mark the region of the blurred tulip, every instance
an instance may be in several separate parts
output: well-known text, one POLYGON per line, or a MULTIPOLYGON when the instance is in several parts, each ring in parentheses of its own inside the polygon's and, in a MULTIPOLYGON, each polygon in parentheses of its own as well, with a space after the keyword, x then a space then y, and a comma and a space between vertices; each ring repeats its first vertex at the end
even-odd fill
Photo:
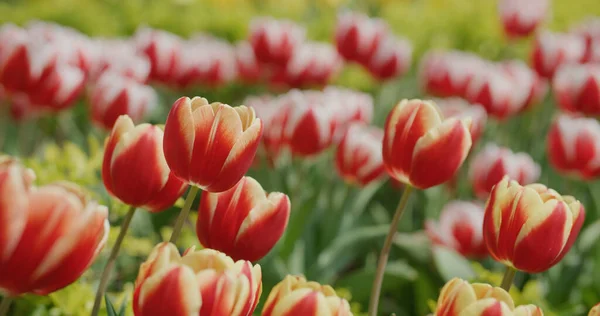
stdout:
POLYGON ((477 142, 483 133, 487 119, 487 114, 484 108, 478 104, 471 104, 465 100, 460 98, 446 98, 444 99, 434 99, 434 101, 439 107, 444 117, 449 118, 454 117, 463 120, 469 118, 471 119, 471 124, 469 129, 472 139, 473 145, 477 142))
POLYGON ((53 69, 40 86, 33 90, 28 92, 29 98, 32 104, 41 109, 54 112, 64 110, 74 105, 75 101, 79 98, 83 90, 86 78, 84 72, 78 68, 67 65, 60 65, 53 69))
POLYGON ((152 212, 158 212, 173 205, 187 186, 169 170, 163 152, 163 132, 159 127, 148 124, 143 124, 136 126, 128 116, 124 115, 118 118, 106 143, 102 171, 102 177, 106 188, 109 193, 130 206, 145 208, 152 212))
POLYGON ((433 51, 426 54, 422 59, 419 69, 419 78, 422 90, 432 95, 442 97, 450 97, 454 96, 461 97, 465 97, 467 88, 472 78, 485 63, 478 56, 460 51, 451 51, 447 52, 437 51, 433 51))
POLYGON ((279 283, 273 288, 267 299, 262 312, 261 316, 281 316, 292 315, 315 316, 353 316, 348 301, 337 296, 335 290, 329 286, 306 280, 304 277, 288 275, 279 283))
MULTIPOLYGON (((594 60, 594 47, 596 43, 600 43, 600 18, 595 17, 593 18, 589 18, 584 20, 573 28, 572 28, 571 32, 580 36, 584 38, 586 43, 586 53, 583 62, 589 62, 594 60)), ((600 62, 600 60, 596 60, 594 61, 600 62)))
POLYGON ((270 80, 275 84, 283 84, 290 87, 319 86, 324 86, 338 73, 342 65, 342 61, 338 53, 330 44, 320 43, 305 43, 297 48, 289 60, 286 66, 276 70, 270 80))
POLYGON ((412 52, 412 47, 409 41, 403 38, 398 38, 389 36, 378 45, 372 57, 366 65, 370 73, 376 78, 380 80, 385 80, 401 76, 409 70, 411 64, 412 52))
POLYGON ((571 112, 580 112, 587 115, 600 116, 600 64, 585 64, 581 65, 564 65, 557 70, 553 83, 554 93, 557 101, 563 110, 571 112))
POLYGON ((110 72, 105 72, 98 80, 91 90, 89 99, 91 108, 91 118, 93 122, 105 129, 112 129, 119 116, 124 115, 128 115, 135 122, 141 122, 147 115, 156 106, 157 98, 155 91, 150 87, 116 73, 110 72))
POLYGON ((512 38, 519 37, 524 37, 533 33, 538 26, 542 23, 549 13, 550 0, 532 0, 528 1, 516 0, 499 0, 499 10, 504 30, 507 35, 512 38))
POLYGON ((382 19, 370 18, 366 15, 356 12, 345 12, 338 15, 335 33, 335 40, 337 49, 340 55, 349 61, 354 61, 362 64, 366 64, 370 61, 385 37, 387 37, 389 32, 387 24, 382 19))
POLYGON ((141 83, 145 83, 148 79, 150 73, 151 67, 149 59, 144 54, 137 51, 132 43, 127 41, 111 40, 97 40, 94 45, 98 55, 96 66, 92 73, 92 80, 96 80, 106 71, 117 73, 141 83))
POLYGON ((337 149, 335 158, 336 168, 341 177, 346 181, 352 184, 356 184, 364 187, 374 181, 381 179, 385 174, 382 157, 382 150, 383 130, 359 123, 355 123, 350 126, 337 149))
POLYGON ((250 316, 256 307, 262 291, 262 273, 259 265, 252 266, 250 262, 241 260, 236 262, 224 254, 211 249, 204 249, 196 251, 192 248, 187 250, 181 257, 176 246, 170 243, 161 243, 154 248, 147 261, 141 265, 138 276, 136 280, 133 301, 133 308, 135 316, 158 315, 187 316, 193 315, 212 316, 230 315, 235 316, 250 316))
POLYGON ((236 260, 258 261, 268 253, 275 245, 282 235, 287 225, 290 213, 290 201, 287 195, 277 192, 267 194, 259 183, 251 177, 244 177, 233 187, 227 191, 218 193, 203 192, 200 203, 196 231, 201 244, 205 247, 221 251, 236 260))
POLYGON ((520 89, 526 91, 527 96, 520 108, 521 112, 526 110, 541 102, 542 102, 548 91, 548 85, 546 80, 538 75, 534 70, 530 68, 523 62, 519 60, 509 60, 501 63, 500 66, 512 79, 515 85, 520 89))
POLYGON ((215 86, 232 81, 237 74, 235 64, 236 61, 233 47, 228 43, 212 38, 203 38, 195 41, 186 43, 182 46, 181 59, 176 70, 174 82, 177 86, 184 88, 199 84, 215 86))
MULTIPOLYGON (((46 295, 73 283, 89 266, 103 247, 108 237, 109 225, 107 218, 107 208, 87 199, 81 190, 74 185, 66 183, 55 184, 31 189, 29 193, 23 191, 22 183, 18 185, 18 179, 5 179, 5 185, 13 186, 12 189, 2 188, 3 193, 27 194, 24 204, 22 196, 11 196, 10 204, 0 209, 2 218, 21 202, 19 212, 25 213, 25 226, 20 234, 17 227, 22 224, 18 220, 10 225, 15 234, 8 240, 2 241, 9 244, 0 245, 5 257, 0 258, 0 291, 11 296, 27 293, 46 295)), ((19 178, 24 175, 11 175, 19 178)), ((10 172, 19 172, 14 169, 10 172)))
POLYGON ((514 153, 508 148, 499 147, 494 144, 487 144, 473 159, 472 163, 469 170, 469 176, 472 183, 475 194, 482 199, 486 199, 494 186, 506 176, 515 180, 522 185, 533 183, 539 178, 541 171, 540 166, 526 153, 514 153))
POLYGON ((594 119, 580 118, 563 114, 557 117, 553 122, 550 128, 547 139, 547 150, 549 161, 554 168, 563 173, 574 175, 579 178, 586 180, 593 180, 600 176, 600 165, 598 162, 600 159, 600 124, 594 119))
POLYGON ((470 120, 462 121, 455 118, 450 118, 445 120, 441 117, 439 108, 433 102, 418 100, 403 100, 392 109, 385 122, 383 145, 383 158, 385 166, 390 176, 400 181, 422 189, 432 187, 450 180, 456 173, 464 161, 471 147, 472 142, 469 130, 470 120))
POLYGON ((586 44, 584 39, 576 35, 559 33, 552 33, 548 31, 544 31, 537 35, 531 57, 532 61, 532 66, 539 75, 548 79, 553 77, 556 70, 563 64, 579 63, 584 60, 585 54, 586 44))
POLYGON ((256 118, 254 110, 245 106, 233 107, 217 102, 210 104, 206 99, 198 97, 191 99, 183 96, 174 103, 167 118, 165 127, 164 150, 166 160, 173 173, 188 183, 210 192, 220 192, 228 190, 238 182, 249 168, 253 160, 261 138, 262 130, 262 121, 256 118))
POLYGON ((439 245, 453 249, 464 256, 472 258, 486 258, 488 254, 483 238, 483 231, 482 233, 484 213, 483 205, 475 202, 457 201, 452 201, 445 205, 441 212, 439 222, 428 220, 425 223, 425 230, 433 244, 439 245))
POLYGON ((254 51, 251 45, 247 41, 243 41, 238 43, 235 50, 236 64, 239 78, 244 82, 253 83, 259 81, 261 77, 261 67, 258 62, 255 55, 254 51))
POLYGON ((534 305, 523 305, 516 307, 509 293, 498 287, 493 287, 487 284, 479 283, 470 283, 458 278, 454 278, 446 283, 442 289, 437 302, 437 306, 434 315, 437 316, 457 316, 461 315, 478 316, 543 316, 543 311, 534 305))
POLYGON ((574 243, 584 221, 585 213, 583 205, 572 196, 562 196, 555 191, 540 184, 531 184, 524 187, 506 177, 502 181, 495 185, 487 202, 484 220, 484 239, 491 256, 496 260, 512 268, 530 273, 538 273, 549 269, 561 260, 574 243))
POLYGON ((305 29, 291 21, 287 20, 279 20, 267 17, 262 17, 251 20, 250 29, 249 41, 253 48, 256 57, 259 62, 281 66, 285 66, 292 56, 294 52, 303 42, 305 38, 305 29))
POLYGON ((181 60, 182 40, 175 35, 167 32, 148 28, 139 28, 134 36, 134 41, 139 52, 145 54, 149 60, 151 67, 149 76, 151 80, 161 83, 168 84, 172 83, 175 79, 177 69, 181 60))
POLYGON ((331 109, 335 127, 333 137, 333 143, 337 145, 341 141, 350 125, 354 123, 362 123, 369 124, 372 120, 374 109, 373 99, 370 94, 334 86, 329 86, 324 89, 322 94, 323 102, 331 109))
POLYGON ((600 316, 600 303, 599 303, 594 306, 593 306, 591 310, 589 311, 588 316, 600 316))

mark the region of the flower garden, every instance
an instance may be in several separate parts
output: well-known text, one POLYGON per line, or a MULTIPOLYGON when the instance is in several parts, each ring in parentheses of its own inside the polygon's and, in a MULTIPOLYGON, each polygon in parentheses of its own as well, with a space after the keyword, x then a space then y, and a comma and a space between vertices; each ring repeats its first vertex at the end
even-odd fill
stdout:
POLYGON ((158 0, 39 0, 0 2, 0 315, 92 315, 309 316, 386 315, 483 316, 600 315, 600 74, 600 4, 592 0, 496 0, 330 1, 158 0))

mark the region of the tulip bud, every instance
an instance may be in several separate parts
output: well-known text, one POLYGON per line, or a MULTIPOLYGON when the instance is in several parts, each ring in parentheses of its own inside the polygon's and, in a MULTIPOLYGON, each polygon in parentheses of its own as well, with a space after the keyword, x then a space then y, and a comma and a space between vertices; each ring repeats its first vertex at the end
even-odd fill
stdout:
POLYGON ((439 109, 433 102, 418 100, 404 100, 394 107, 388 116, 385 124, 383 144, 383 161, 390 176, 402 182, 424 189, 438 185, 451 179, 456 173, 464 161, 471 147, 472 141, 469 131, 470 119, 466 122, 453 118, 443 120, 439 109))
POLYGON ((336 154, 336 168, 341 177, 348 182, 362 186, 366 185, 381 178, 385 173, 382 157, 382 150, 383 130, 357 123, 350 126, 337 149, 336 154))
POLYGON ((173 172, 181 179, 206 191, 213 192, 220 192, 228 190, 238 182, 250 167, 258 147, 262 132, 262 121, 256 118, 254 109, 243 106, 233 108, 227 104, 217 103, 209 104, 206 99, 198 97, 191 99, 183 97, 175 102, 167 118, 165 128, 164 152, 167 163, 173 172))
POLYGON ((175 35, 164 31, 155 30, 147 28, 140 28, 135 35, 135 42, 139 52, 145 54, 150 61, 151 68, 149 76, 151 80, 168 84, 173 82, 177 69, 181 60, 181 39, 175 35))
MULTIPOLYGON (((26 224, 20 235, 12 236, 8 243, 0 246, 6 256, 0 259, 0 291, 12 296, 28 293, 46 295, 72 283, 87 269, 103 247, 108 237, 109 225, 107 218, 107 208, 87 199, 78 187, 71 184, 61 183, 31 189, 26 198, 25 207, 19 210, 26 215, 26 224), (7 252, 7 246, 12 247, 13 252, 7 252)), ((4 218, 10 210, 10 204, 8 208, 0 208, 0 218, 4 218)), ((19 198, 15 196, 15 201, 9 203, 15 206, 19 198)), ((13 187, 12 191, 18 195, 18 188, 13 187)), ((5 188, 1 188, 3 194, 10 191, 5 188)), ((11 225, 19 225, 19 220, 11 225)), ((16 180, 12 180, 13 186, 16 180)))
POLYGON ((141 265, 135 284, 133 303, 133 308, 135 316, 158 315, 191 315, 214 316, 228 315, 237 316, 250 316, 256 307, 262 291, 261 270, 259 265, 252 266, 248 261, 234 261, 223 253, 210 249, 204 249, 196 251, 192 248, 188 250, 181 256, 174 244, 166 243, 161 243, 154 248, 147 261, 141 265))
POLYGON ((523 185, 532 183, 539 178, 541 171, 540 166, 534 162, 532 158, 526 153, 514 153, 508 148, 499 147, 494 144, 487 144, 482 151, 475 156, 469 170, 471 180, 473 184, 473 190, 479 198, 485 199, 491 191, 493 187, 506 176, 514 180, 523 185))
POLYGON ((397 38, 392 36, 388 36, 378 45, 372 57, 366 65, 370 73, 376 78, 380 80, 385 80, 397 77, 407 72, 411 66, 412 47, 409 41, 403 38, 397 38))
POLYGON ((549 10, 549 0, 531 0, 526 2, 519 0, 501 0, 499 3, 499 9, 505 33, 511 38, 528 36, 541 24, 548 14, 549 10))
POLYGON ((371 59, 378 47, 389 32, 387 24, 383 20, 369 17, 361 13, 353 12, 346 12, 338 15, 335 36, 336 47, 340 55, 349 61, 355 61, 362 64, 367 64, 371 59))
POLYGON ((263 63, 272 64, 280 66, 285 66, 293 54, 296 49, 305 40, 305 29, 291 21, 285 20, 279 20, 271 18, 262 17, 251 20, 250 29, 250 37, 249 41, 253 48, 257 60, 263 63))
POLYGON ((442 289, 438 300, 434 316, 457 316, 461 315, 478 316, 494 315, 497 316, 543 316, 543 312, 539 307, 532 305, 522 305, 515 308, 514 303, 508 292, 498 287, 493 287, 487 284, 479 283, 475 283, 471 284, 459 278, 454 278, 446 283, 442 289))
POLYGON ((460 98, 446 98, 444 99, 434 99, 434 102, 439 105, 441 111, 444 117, 450 118, 453 117, 463 120, 467 119, 471 119, 471 124, 469 129, 473 144, 477 142, 483 133, 487 119, 487 114, 484 108, 479 104, 471 104, 465 100, 460 98))
POLYGON ((307 281, 304 277, 288 275, 285 279, 276 285, 272 290, 267 299, 262 312, 262 316, 283 316, 288 315, 319 316, 351 316, 352 314, 348 301, 337 296, 334 289, 327 285, 321 285, 315 282, 307 281))
POLYGON ((77 67, 66 65, 61 65, 55 67, 48 75, 40 85, 40 86, 33 90, 28 92, 31 101, 35 106, 39 108, 56 112, 67 108, 73 105, 83 90, 85 81, 85 73, 77 67))
POLYGON ((439 245, 453 249, 464 256, 475 258, 485 258, 488 254, 483 238, 482 230, 483 226, 484 211, 483 206, 475 202, 457 201, 453 201, 445 205, 441 212, 439 222, 429 220, 425 222, 425 228, 426 232, 433 244, 439 245))
POLYGON ((465 97, 467 88, 472 78, 485 63, 478 56, 460 51, 451 51, 447 52, 433 51, 426 54, 423 58, 419 67, 419 80, 423 91, 435 96, 444 97, 450 97, 454 96, 461 97, 465 97))
POLYGON ((600 303, 598 303, 589 311, 588 316, 600 316, 600 303))
POLYGON ((131 206, 147 208, 150 212, 157 212, 173 205, 186 188, 185 184, 170 171, 163 153, 163 132, 159 127, 148 124, 143 124, 135 126, 130 118, 125 115, 118 118, 106 143, 102 171, 102 177, 106 188, 109 193, 123 202, 131 206))
POLYGON ((584 221, 585 213, 583 205, 572 196, 562 196, 555 191, 540 184, 531 184, 524 187, 506 177, 502 181, 495 185, 487 202, 484 220, 484 237, 488 250, 494 259, 510 267, 530 273, 537 273, 545 271, 560 261, 570 249, 576 238, 584 221))
POLYGON ((290 201, 287 195, 277 192, 266 194, 260 184, 251 177, 244 177, 233 187, 227 191, 218 193, 203 192, 200 204, 196 229, 199 240, 204 247, 221 251, 230 256, 235 260, 257 261, 266 255, 275 245, 282 235, 287 225, 290 213, 290 201))
POLYGON ((552 78, 559 66, 565 64, 578 63, 584 59, 586 51, 585 40, 577 35, 571 34, 553 33, 546 31, 539 33, 535 40, 531 58, 533 67, 541 77, 552 78))
POLYGON ((562 110, 573 112, 580 112, 587 115, 600 116, 600 65, 590 64, 583 65, 565 65, 560 67, 555 76, 553 82, 554 93, 557 101, 562 110))
POLYGON ((105 71, 100 77, 90 92, 91 117, 93 122, 106 129, 111 129, 117 120, 122 115, 128 115, 135 122, 141 121, 156 105, 156 93, 151 87, 141 84, 134 80, 113 72, 105 71))
POLYGON ((547 138, 547 151, 550 163, 554 168, 563 173, 587 180, 592 180, 600 176, 600 165, 597 163, 600 158, 600 125, 596 119, 580 118, 563 114, 555 119, 550 128, 547 138))

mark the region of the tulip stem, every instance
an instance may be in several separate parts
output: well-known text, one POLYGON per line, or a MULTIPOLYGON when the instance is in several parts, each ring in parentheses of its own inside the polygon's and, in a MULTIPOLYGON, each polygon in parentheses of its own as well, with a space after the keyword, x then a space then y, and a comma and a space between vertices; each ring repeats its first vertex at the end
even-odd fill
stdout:
POLYGON ((8 312, 11 304, 14 299, 13 297, 7 296, 0 302, 0 316, 4 316, 7 315, 8 312))
POLYGON ((97 316, 100 309, 100 306, 110 278, 110 275, 112 271, 114 266, 123 241, 136 210, 136 207, 132 206, 131 205, 121 225, 121 228, 118 236, 114 244, 107 262, 104 268, 99 285, 97 291, 91 315, 93 316, 97 316))
POLYGON ((402 195, 390 225, 389 231, 387 235, 382 249, 380 254, 371 292, 368 316, 375 316, 377 315, 379 299, 384 276, 384 274, 387 263, 393 240, 397 232, 397 227, 400 219, 406 207, 408 200, 413 189, 411 185, 407 184, 402 195))
POLYGON ((181 232, 183 226, 187 218, 193 202, 199 190, 199 188, 195 186, 191 185, 183 206, 177 219, 174 225, 172 234, 170 238, 169 242, 175 244, 181 232))
POLYGON ((501 284, 501 288, 507 291, 507 293, 510 289, 517 271, 515 268, 508 266, 504 274, 501 284))

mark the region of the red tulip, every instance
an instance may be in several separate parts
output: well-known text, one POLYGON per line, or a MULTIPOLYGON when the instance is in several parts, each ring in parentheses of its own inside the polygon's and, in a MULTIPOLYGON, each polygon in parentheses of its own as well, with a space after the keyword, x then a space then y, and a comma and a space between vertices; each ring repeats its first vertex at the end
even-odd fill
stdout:
POLYGON ((136 33, 134 39, 139 52, 146 55, 150 62, 151 68, 149 76, 151 80, 162 83, 168 84, 172 83, 175 79, 177 69, 181 60, 182 43, 180 38, 173 34, 163 31, 146 28, 141 28, 136 33))
POLYGON ((584 38, 586 43, 586 53, 583 61, 588 62, 595 61, 600 62, 600 60, 594 58, 596 56, 594 52, 598 47, 598 43, 600 43, 600 18, 588 18, 577 25, 572 29, 572 33, 574 33, 584 38))
POLYGON ((303 43, 305 36, 305 30, 300 26, 291 21, 285 20, 279 20, 272 18, 262 17, 251 20, 250 31, 250 36, 249 41, 253 48, 256 58, 261 62, 281 66, 285 66, 290 59, 297 48, 303 43))
POLYGON ((204 98, 196 97, 192 99, 183 96, 174 103, 167 118, 165 127, 164 150, 167 163, 175 175, 187 182, 210 192, 220 192, 228 190, 238 182, 250 167, 258 147, 262 132, 262 121, 256 118, 254 109, 243 106, 234 108, 228 105, 216 102, 211 104, 204 98))
POLYGON ((460 98, 447 98, 445 99, 435 99, 434 102, 439 105, 439 107, 443 116, 448 118, 453 117, 463 120, 469 118, 471 119, 471 124, 469 129, 473 144, 477 142, 483 133, 487 119, 487 114, 484 108, 478 104, 471 104, 465 100, 460 98))
POLYGON ((368 64, 377 50, 383 39, 387 37, 389 32, 387 24, 380 19, 370 18, 362 13, 352 12, 345 12, 338 15, 335 36, 336 47, 340 55, 349 61, 354 61, 363 64, 368 64))
POLYGON ((580 230, 585 218, 584 206, 572 196, 562 196, 555 191, 540 184, 531 184, 523 187, 515 181, 511 181, 506 176, 502 181, 495 185, 487 202, 484 220, 484 240, 491 255, 495 260, 515 269, 531 273, 538 273, 547 270, 561 260, 571 248, 580 230))
POLYGON ((495 144, 487 144, 484 149, 475 156, 469 170, 470 176, 474 191, 479 198, 485 199, 491 191, 494 185, 501 181, 506 175, 521 184, 531 184, 539 178, 541 170, 539 165, 526 153, 513 153, 510 149, 496 146, 495 144))
POLYGON ((11 203, 2 202, 0 218, 12 217, 11 230, 14 234, 7 240, 0 240, 5 244, 0 244, 3 254, 0 258, 0 291, 12 296, 28 293, 46 295, 70 284, 80 277, 96 257, 105 244, 108 237, 109 224, 107 218, 107 208, 88 200, 79 188, 71 184, 62 183, 26 190, 28 180, 20 183, 18 172, 13 169, 10 176, 4 175, 0 190, 4 194, 11 193, 11 203), (19 207, 20 217, 14 217, 15 207, 19 207))
POLYGON ((362 123, 369 124, 372 120, 374 108, 373 99, 369 94, 333 86, 324 88, 322 96, 324 102, 331 109, 335 127, 333 137, 333 143, 338 144, 346 133, 349 126, 354 123, 362 123))
POLYGON ((156 105, 156 93, 151 87, 139 83, 134 80, 112 72, 104 72, 90 91, 91 118, 94 123, 106 129, 112 129, 119 116, 124 115, 128 115, 135 122, 140 122, 156 105))
POLYGON ((237 44, 235 52, 237 71, 238 69, 238 75, 240 79, 246 82, 253 83, 258 81, 261 77, 261 67, 259 64, 253 49, 249 42, 244 41, 237 44))
POLYGON ((451 201, 442 209, 439 221, 427 220, 425 224, 425 228, 426 232, 433 244, 439 245, 453 249, 464 256, 475 258, 485 258, 488 254, 483 238, 483 232, 482 232, 484 213, 483 205, 474 202, 458 201, 451 201))
POLYGON ((382 157, 382 149, 383 131, 378 128, 369 126, 359 123, 355 123, 350 126, 338 147, 336 153, 336 168, 341 177, 349 183, 364 186, 383 177, 385 173, 382 157))
POLYGON ((587 115, 600 116, 600 65, 590 64, 582 65, 563 65, 556 73, 553 83, 553 87, 556 99, 563 110, 571 112, 580 112, 587 115))
POLYGON ((550 5, 548 0, 532 0, 528 1, 514 0, 501 0, 499 3, 499 10, 505 33, 511 38, 518 37, 524 37, 532 34, 535 30, 544 20, 548 14, 550 5))
POLYGON ((199 209, 196 231, 201 244, 205 247, 221 251, 236 260, 258 261, 268 253, 275 245, 282 235, 287 225, 290 213, 290 201, 287 195, 277 192, 267 194, 256 180, 249 177, 245 177, 233 187, 227 191, 219 193, 203 192, 199 209))
POLYGON ((234 261, 223 253, 210 249, 204 249, 196 251, 192 248, 187 250, 182 257, 175 246, 169 243, 161 243, 154 248, 147 261, 141 265, 138 276, 136 280, 133 301, 133 308, 135 316, 160 315, 185 316, 197 315, 202 316, 220 316, 224 315, 241 316, 251 316, 259 300, 262 290, 262 273, 259 265, 252 266, 248 261, 234 261))
POLYGON ((481 104, 486 110, 489 115, 502 120, 516 114, 522 110, 530 96, 531 90, 530 86, 519 85, 517 80, 497 65, 489 64, 478 71, 478 73, 470 80, 466 95, 468 100, 473 103, 481 104))
POLYGON ((446 283, 442 289, 437 302, 437 306, 434 315, 437 316, 457 316, 461 315, 478 316, 543 316, 542 310, 538 307, 534 305, 522 305, 516 307, 509 293, 499 287, 493 287, 487 284, 477 283, 472 284, 459 278, 454 278, 446 283))
POLYGON ((450 51, 448 52, 434 51, 428 53, 424 56, 420 65, 419 76, 422 88, 426 92, 432 95, 442 97, 453 97, 451 96, 465 97, 468 85, 473 77, 485 64, 478 56, 459 51, 450 51))
POLYGON ((49 74, 47 78, 35 89, 28 92, 30 100, 35 106, 41 109, 55 112, 63 110, 73 106, 83 90, 85 82, 85 73, 78 68, 67 65, 61 65, 56 67, 49 74))
POLYGON ((117 73, 141 83, 145 83, 148 79, 151 69, 151 65, 149 60, 145 54, 138 53, 131 42, 112 40, 102 40, 96 42, 95 48, 98 55, 96 65, 92 73, 92 79, 96 79, 100 77, 104 71, 108 71, 117 73))
POLYGON ((600 176, 600 124, 595 119, 579 118, 563 114, 557 117, 552 124, 547 139, 547 151, 550 163, 557 170, 564 173, 574 175, 579 178, 587 180, 592 180, 600 176))
POLYGON ((465 159, 471 147, 472 142, 469 127, 470 123, 455 118, 443 119, 438 108, 433 102, 417 100, 403 100, 393 108, 385 123, 383 145, 383 158, 385 166, 390 176, 400 181, 422 189, 436 186, 453 178, 465 159))
POLYGON ((555 33, 545 31, 538 34, 534 43, 534 47, 531 58, 533 67, 540 76, 547 78, 552 78, 560 65, 580 62, 584 59, 586 46, 584 39, 576 35, 571 34, 555 33))
POLYGON ((317 316, 351 316, 352 314, 348 301, 337 296, 335 290, 327 285, 321 285, 315 282, 307 281, 304 277, 288 275, 285 279, 276 285, 272 290, 267 299, 262 312, 261 316, 286 316, 290 315, 317 316))
POLYGON ((538 103, 542 102, 548 90, 548 85, 545 79, 540 77, 537 73, 527 66, 524 62, 517 60, 511 60, 500 63, 500 66, 512 79, 514 83, 521 90, 525 90, 527 95, 521 107, 521 111, 529 109, 538 103))
POLYGON ((374 77, 380 80, 385 80, 397 77, 407 72, 410 68, 412 52, 412 47, 409 41, 405 39, 389 36, 378 45, 372 57, 365 66, 374 77))
POLYGON ((232 46, 225 42, 212 38, 203 38, 187 43, 182 46, 181 60, 178 65, 175 76, 175 83, 180 87, 188 87, 197 84, 201 84, 215 86, 231 81, 236 77, 235 58, 235 54, 232 46))

